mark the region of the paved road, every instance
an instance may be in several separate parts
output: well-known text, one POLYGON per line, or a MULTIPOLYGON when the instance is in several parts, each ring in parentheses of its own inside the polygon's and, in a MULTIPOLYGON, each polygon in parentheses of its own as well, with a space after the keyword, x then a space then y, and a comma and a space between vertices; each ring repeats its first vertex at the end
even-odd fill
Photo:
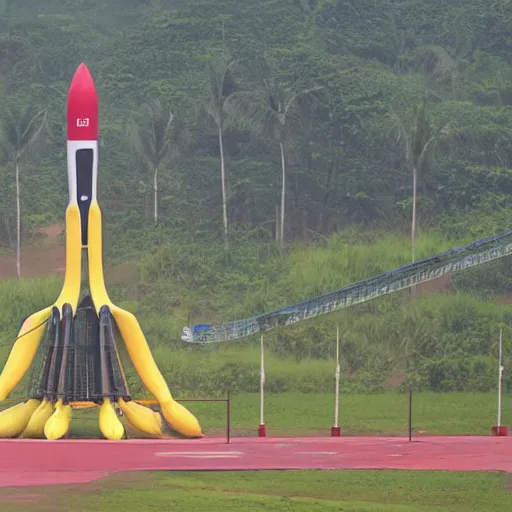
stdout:
POLYGON ((0 440, 0 487, 40 485, 87 482, 103 477, 113 472, 148 470, 263 470, 302 469, 401 469, 467 471, 499 471, 512 473, 512 437, 443 437, 420 437, 411 443, 402 438, 356 437, 324 438, 234 438, 229 445, 224 439, 210 438, 195 440, 135 440, 117 441, 95 440, 0 440))

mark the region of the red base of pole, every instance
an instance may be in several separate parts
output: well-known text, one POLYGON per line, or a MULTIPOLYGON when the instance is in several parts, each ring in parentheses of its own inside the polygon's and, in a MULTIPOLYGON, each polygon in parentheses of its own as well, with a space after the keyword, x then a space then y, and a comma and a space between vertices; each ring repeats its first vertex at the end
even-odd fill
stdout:
POLYGON ((503 426, 497 427, 499 426, 496 426, 492 427, 492 432, 494 436, 508 436, 508 428, 507 426, 503 426))
POLYGON ((341 435, 341 427, 332 427, 331 430, 331 436, 334 437, 340 437, 341 435))
POLYGON ((258 437, 266 437, 266 425, 264 424, 260 424, 258 428, 258 437))

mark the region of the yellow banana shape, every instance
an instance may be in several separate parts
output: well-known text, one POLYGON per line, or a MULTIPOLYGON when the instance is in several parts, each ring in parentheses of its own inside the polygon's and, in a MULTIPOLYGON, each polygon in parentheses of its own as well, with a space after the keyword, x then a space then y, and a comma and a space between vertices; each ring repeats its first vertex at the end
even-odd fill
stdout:
POLYGON ((31 399, 23 403, 20 403, 10 408, 5 410, 0 413, 0 437, 4 438, 17 437, 24 430, 28 423, 31 416, 38 407, 39 405, 39 400, 31 399))
POLYGON ((49 317, 52 309, 51 306, 29 316, 22 325, 17 338, 12 348, 6 363, 0 376, 0 401, 5 400, 22 379, 30 367, 36 354, 45 331, 45 322, 49 317))
POLYGON ((110 440, 119 440, 123 438, 125 434, 125 430, 124 427, 119 419, 109 398, 105 398, 100 408, 99 417, 99 426, 104 437, 110 440))
POLYGON ((81 249, 80 212, 77 203, 70 203, 66 210, 66 262, 64 283, 61 292, 54 305, 59 308, 61 314, 63 304, 67 303, 71 305, 74 313, 76 310, 79 299, 81 284, 81 249))
POLYGON ((44 428, 46 423, 53 413, 53 404, 46 399, 43 400, 31 416, 27 425, 21 434, 19 438, 44 438, 44 428))
MULTIPOLYGON (((0 376, 0 401, 5 400, 22 379, 30 367, 36 354, 45 331, 45 321, 49 318, 53 306, 48 307, 29 316, 24 322, 0 376)), ((81 262, 80 215, 77 204, 69 204, 66 213, 66 267, 64 283, 62 290, 54 305, 62 312, 62 305, 67 302, 76 310, 80 292, 81 262)))
POLYGON ((161 416, 157 413, 148 408, 133 401, 126 402, 122 399, 119 399, 117 403, 127 420, 135 429, 157 437, 161 437, 163 436, 161 416))
POLYGON ((88 228, 88 245, 89 283, 92 299, 97 312, 104 305, 109 307, 119 329, 131 360, 138 374, 147 388, 155 397, 160 404, 164 417, 173 429, 182 434, 189 437, 202 437, 201 428, 196 418, 189 411, 174 400, 166 383, 155 362, 139 324, 134 315, 114 305, 110 299, 106 290, 104 280, 102 256, 102 226, 101 213, 98 203, 95 199, 91 201, 89 209, 88 228))
POLYGON ((66 435, 69 430, 72 413, 71 406, 63 404, 62 400, 58 400, 55 406, 55 410, 45 424, 44 429, 44 433, 47 439, 54 440, 60 439, 66 435))

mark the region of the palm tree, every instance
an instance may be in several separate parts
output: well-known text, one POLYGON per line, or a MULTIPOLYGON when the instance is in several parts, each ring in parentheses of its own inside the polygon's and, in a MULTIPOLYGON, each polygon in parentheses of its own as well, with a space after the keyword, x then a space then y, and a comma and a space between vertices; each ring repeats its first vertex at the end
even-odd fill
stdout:
POLYGON ((449 123, 440 124, 437 128, 433 122, 428 109, 428 101, 425 95, 422 101, 415 111, 409 128, 401 117, 395 112, 392 112, 392 116, 396 124, 398 131, 398 137, 397 141, 402 144, 404 151, 407 170, 412 174, 413 184, 411 235, 411 247, 412 261, 415 261, 415 246, 417 226, 416 210, 417 192, 417 184, 418 176, 423 170, 428 156, 436 143, 445 134, 449 123))
POLYGON ((170 158, 176 154, 182 141, 183 131, 174 113, 169 109, 165 108, 160 100, 155 100, 142 106, 140 112, 133 117, 129 126, 132 149, 147 167, 152 177, 153 191, 153 214, 155 225, 158 221, 158 175, 161 168, 170 158))
POLYGON ((227 248, 228 245, 228 226, 227 203, 225 165, 224 144, 223 137, 226 119, 226 104, 229 97, 235 90, 236 85, 233 70, 234 59, 221 55, 209 61, 207 67, 210 90, 210 100, 208 106, 208 113, 214 120, 217 130, 220 155, 221 177, 222 201, 224 241, 227 248))
POLYGON ((16 261, 17 277, 21 280, 21 202, 20 179, 20 167, 29 150, 39 137, 43 129, 46 125, 46 110, 40 110, 31 103, 22 107, 11 105, 4 108, 2 123, 2 133, 1 131, 2 145, 8 162, 14 166, 15 170, 16 198, 16 226, 17 234, 16 261))
POLYGON ((305 133, 305 123, 307 111, 317 97, 321 87, 308 88, 296 91, 276 77, 268 62, 264 62, 261 74, 259 78, 259 87, 254 91, 234 93, 228 100, 228 108, 232 108, 238 115, 240 122, 270 137, 279 144, 281 169, 281 199, 279 225, 276 230, 279 245, 283 246, 284 238, 286 191, 286 145, 299 135, 305 133))

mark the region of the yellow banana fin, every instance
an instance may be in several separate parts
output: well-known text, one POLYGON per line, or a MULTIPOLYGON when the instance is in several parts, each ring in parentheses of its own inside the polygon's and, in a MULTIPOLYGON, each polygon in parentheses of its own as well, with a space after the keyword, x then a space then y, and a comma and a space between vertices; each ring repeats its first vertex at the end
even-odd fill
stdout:
POLYGON ((20 436, 22 438, 44 438, 44 428, 46 423, 53 413, 53 405, 45 398, 31 416, 29 422, 20 436))
POLYGON ((104 281, 102 254, 102 228, 101 213, 97 200, 92 200, 89 208, 88 227, 88 252, 89 274, 89 281, 91 296, 96 310, 98 313, 104 304, 112 308, 112 303, 106 289, 104 281))
POLYGON ((160 404, 163 416, 172 428, 183 435, 191 437, 202 437, 201 427, 193 414, 174 400, 167 385, 156 364, 140 327, 134 315, 113 305, 112 313, 116 321, 130 357, 138 374, 147 388, 155 397, 160 404))
POLYGON ((186 408, 181 404, 172 399, 166 402, 159 402, 163 416, 171 428, 185 436, 198 438, 203 436, 200 425, 194 415, 186 408))
POLYGON ((22 379, 30 367, 36 354, 45 331, 46 326, 45 322, 49 318, 52 307, 48 307, 31 315, 24 321, 0 376, 0 400, 5 400, 22 379))
MULTIPOLYGON (((48 307, 29 316, 23 324, 0 376, 0 400, 5 400, 22 379, 32 364, 45 331, 45 322, 50 316, 52 306, 48 307)), ((80 218, 79 210, 77 204, 70 204, 66 211, 66 269, 64 283, 62 290, 54 305, 61 310, 64 303, 68 303, 76 310, 80 292, 81 268, 81 251, 80 218)))
POLYGON ((99 426, 104 437, 110 440, 119 440, 123 438, 125 433, 124 427, 118 417, 109 398, 105 398, 100 408, 99 417, 99 426))
POLYGON ((201 428, 195 416, 182 406, 174 401, 169 389, 155 362, 140 326, 134 315, 114 305, 110 299, 106 290, 104 280, 102 256, 102 237, 101 212, 97 201, 93 200, 89 207, 88 241, 89 281, 92 299, 98 312, 103 305, 108 305, 119 329, 131 360, 138 374, 147 388, 155 397, 160 404, 164 417, 173 429, 186 436, 193 437, 202 437, 201 428))
POLYGON ((126 402, 122 399, 119 399, 117 403, 128 421, 134 428, 138 430, 154 436, 160 437, 163 436, 161 418, 159 414, 146 407, 143 406, 133 401, 126 402))
POLYGON ((2 438, 17 437, 26 427, 32 415, 39 405, 39 400, 31 399, 23 403, 20 403, 10 408, 5 410, 0 413, 0 437, 2 438))
POLYGON ((77 204, 71 203, 66 210, 66 262, 64 282, 61 292, 54 305, 62 312, 62 307, 64 303, 69 303, 72 307, 75 313, 80 295, 81 281, 81 233, 80 212, 77 204))
POLYGON ((47 421, 44 427, 44 433, 47 439, 54 440, 60 439, 65 436, 69 429, 72 411, 71 410, 71 406, 63 404, 61 399, 55 405, 55 410, 54 412, 47 421))

